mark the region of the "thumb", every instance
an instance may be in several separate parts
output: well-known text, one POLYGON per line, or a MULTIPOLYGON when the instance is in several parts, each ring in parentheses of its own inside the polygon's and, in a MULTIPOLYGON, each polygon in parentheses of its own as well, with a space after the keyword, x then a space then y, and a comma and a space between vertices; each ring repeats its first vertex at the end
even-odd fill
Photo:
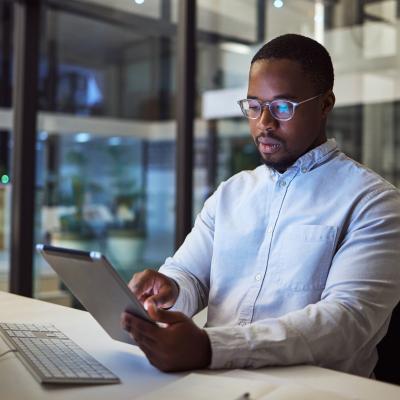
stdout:
POLYGON ((146 308, 149 315, 154 321, 168 324, 173 324, 187 321, 189 319, 183 313, 179 312, 168 311, 161 308, 157 308, 156 304, 152 301, 147 300, 145 304, 145 308, 146 308))

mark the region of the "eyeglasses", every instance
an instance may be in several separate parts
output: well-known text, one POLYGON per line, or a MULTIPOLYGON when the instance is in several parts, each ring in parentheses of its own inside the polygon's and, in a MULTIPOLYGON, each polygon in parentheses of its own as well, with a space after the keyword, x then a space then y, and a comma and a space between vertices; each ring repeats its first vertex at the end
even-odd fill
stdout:
POLYGON ((256 119, 260 117, 264 108, 268 107, 269 111, 274 118, 280 121, 288 121, 293 117, 295 110, 299 105, 317 98, 322 95, 320 94, 311 98, 298 102, 294 102, 289 100, 281 99, 277 99, 270 102, 266 101, 262 102, 257 99, 245 99, 238 101, 238 103, 245 117, 252 119, 256 119))

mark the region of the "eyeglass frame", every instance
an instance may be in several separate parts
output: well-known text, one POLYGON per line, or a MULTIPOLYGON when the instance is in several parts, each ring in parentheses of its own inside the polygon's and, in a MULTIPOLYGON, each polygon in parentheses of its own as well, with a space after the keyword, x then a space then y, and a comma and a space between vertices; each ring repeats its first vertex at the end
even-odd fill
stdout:
POLYGON ((249 119, 254 120, 258 119, 262 114, 263 111, 267 106, 270 113, 273 118, 279 121, 288 121, 292 119, 298 106, 304 103, 320 97, 323 93, 320 93, 320 94, 299 102, 295 102, 290 100, 284 99, 275 99, 271 101, 267 101, 261 102, 260 100, 256 99, 248 98, 237 101, 238 104, 244 116, 249 119), (292 114, 289 118, 285 119, 275 117, 270 108, 271 104, 280 101, 284 101, 290 103, 293 107, 293 112, 292 114), (243 110, 242 103, 243 101, 247 101, 249 100, 253 100, 257 102, 260 106, 260 111, 259 115, 254 118, 247 116, 243 110))

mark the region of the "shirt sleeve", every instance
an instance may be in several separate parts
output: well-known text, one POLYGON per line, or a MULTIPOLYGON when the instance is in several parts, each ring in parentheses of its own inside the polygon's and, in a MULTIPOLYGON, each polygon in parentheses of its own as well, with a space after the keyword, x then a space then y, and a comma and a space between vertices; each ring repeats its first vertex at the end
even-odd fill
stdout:
POLYGON ((214 231, 215 221, 215 207, 217 200, 218 188, 215 193, 207 199, 201 212, 197 217, 193 228, 173 257, 167 258, 164 264, 159 271, 175 280, 179 287, 179 295, 177 300, 171 310, 180 311, 191 317, 202 309, 207 306, 210 283, 210 269, 213 250, 214 231))
POLYGON ((212 346, 212 360, 210 368, 232 368, 259 367, 271 365, 313 364, 335 369, 338 365, 342 366, 359 351, 376 358, 375 347, 385 334, 391 312, 400 299, 400 200, 398 190, 388 190, 370 194, 354 211, 343 238, 338 245, 320 301, 277 318, 263 319, 246 326, 220 327, 206 328, 212 346))

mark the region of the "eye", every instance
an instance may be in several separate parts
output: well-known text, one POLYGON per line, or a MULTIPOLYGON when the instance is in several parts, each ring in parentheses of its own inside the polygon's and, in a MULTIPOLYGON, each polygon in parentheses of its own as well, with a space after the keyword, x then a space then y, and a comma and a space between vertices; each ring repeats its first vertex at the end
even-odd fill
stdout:
POLYGON ((243 113, 246 117, 251 119, 255 119, 259 116, 261 108, 261 104, 260 106, 258 99, 245 99, 240 101, 240 105, 243 113))
POLYGON ((256 107, 260 104, 255 100, 253 99, 249 99, 248 98, 247 103, 249 106, 250 107, 256 107))
POLYGON ((276 100, 271 103, 271 112, 276 116, 279 118, 286 118, 292 114, 293 108, 292 104, 288 101, 284 100, 276 100))
POLYGON ((277 112, 282 113, 289 113, 290 111, 290 103, 289 103, 285 101, 280 101, 276 103, 275 107, 277 112))
POLYGON ((245 109, 252 111, 258 110, 260 108, 260 104, 255 100, 251 99, 246 101, 245 100, 244 105, 245 109))

